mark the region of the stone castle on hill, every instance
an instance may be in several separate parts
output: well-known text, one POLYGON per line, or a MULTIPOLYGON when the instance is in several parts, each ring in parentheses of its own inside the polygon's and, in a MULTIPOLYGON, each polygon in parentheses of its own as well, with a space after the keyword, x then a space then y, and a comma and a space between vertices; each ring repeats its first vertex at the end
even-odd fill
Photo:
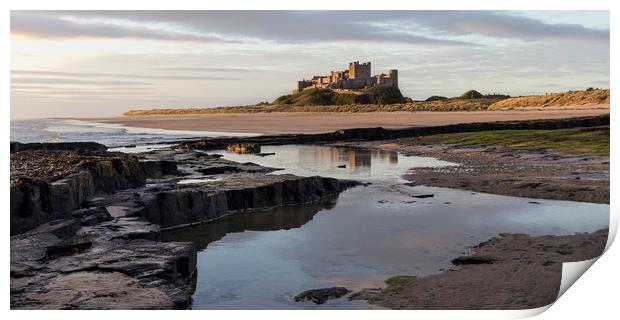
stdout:
POLYGON ((340 71, 331 71, 329 75, 323 76, 315 76, 311 79, 298 81, 297 87, 292 93, 297 93, 307 89, 316 88, 330 89, 351 90, 362 89, 366 87, 379 86, 394 87, 398 87, 398 71, 395 69, 388 70, 388 74, 380 74, 371 76, 371 62, 368 62, 360 64, 358 60, 349 64, 348 70, 340 71))

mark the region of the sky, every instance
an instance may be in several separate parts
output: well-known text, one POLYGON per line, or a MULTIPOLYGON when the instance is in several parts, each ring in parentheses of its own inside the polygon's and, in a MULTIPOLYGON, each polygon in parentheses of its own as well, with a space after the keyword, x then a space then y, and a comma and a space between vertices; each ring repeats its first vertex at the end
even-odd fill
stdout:
POLYGON ((517 96, 599 87, 608 88, 610 67, 609 11, 11 11, 11 118, 74 117, 116 116, 130 109, 208 107, 252 104, 272 100, 293 90, 297 80, 348 68, 351 61, 372 61, 372 74, 385 73, 390 69, 399 69, 399 86, 403 94, 420 101, 432 95, 455 96, 473 88, 483 93, 499 93, 517 96))

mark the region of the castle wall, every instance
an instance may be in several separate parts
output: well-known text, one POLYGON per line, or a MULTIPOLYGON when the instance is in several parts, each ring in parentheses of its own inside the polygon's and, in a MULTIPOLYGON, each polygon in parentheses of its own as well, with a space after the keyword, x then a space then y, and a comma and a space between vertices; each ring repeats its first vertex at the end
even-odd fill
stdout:
POLYGON ((372 85, 377 86, 391 86, 398 87, 398 74, 397 70, 393 69, 392 69, 390 70, 389 70, 387 76, 386 74, 382 74, 376 75, 372 77, 372 85))
POLYGON ((361 89, 367 86, 370 79, 348 79, 343 82, 342 87, 344 89, 361 89))

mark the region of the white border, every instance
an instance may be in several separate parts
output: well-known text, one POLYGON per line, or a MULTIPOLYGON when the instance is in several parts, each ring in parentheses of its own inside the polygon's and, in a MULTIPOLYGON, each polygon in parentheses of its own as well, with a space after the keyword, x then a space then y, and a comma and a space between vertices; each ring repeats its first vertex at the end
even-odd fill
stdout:
MULTIPOLYGON (((56 0, 52 1, 34 0, 9 1, 2 13, 2 28, 5 36, 2 57, 7 65, 3 70, 3 99, 5 103, 2 132, 4 141, 9 141, 10 97, 9 83, 10 75, 10 64, 9 9, 126 9, 156 9, 160 10, 199 9, 333 9, 341 10, 360 9, 384 10, 389 9, 443 10, 447 9, 484 10, 493 9, 518 10, 611 10, 611 57, 618 56, 618 35, 616 22, 619 17, 616 13, 619 1, 579 0, 568 0, 544 3, 539 0, 503 1, 473 0, 465 1, 451 0, 439 0, 407 3, 389 0, 374 1, 363 4, 358 1, 337 1, 315 0, 303 2, 289 2, 285 4, 276 0, 248 1, 231 0, 208 2, 150 0, 146 1, 108 0, 98 3, 73 0, 56 0)), ((620 253, 617 245, 611 247, 588 272, 547 311, 540 316, 544 319, 556 319, 597 316, 606 318, 617 313, 617 303, 620 266, 620 253)), ((206 317, 221 318, 239 317, 248 318, 291 319, 313 319, 319 316, 369 319, 379 318, 410 319, 414 317, 426 319, 440 319, 457 317, 463 319, 495 319, 533 316, 545 310, 545 308, 526 311, 348 311, 309 311, 305 312, 269 311, 260 312, 252 311, 229 312, 225 311, 196 311, 182 314, 183 318, 202 319, 206 317)), ((107 319, 111 317, 130 318, 142 313, 126 311, 98 312, 26 312, 14 311, 4 316, 15 318, 81 318, 86 316, 92 319, 107 319)), ((9 279, 7 275, 9 267, 9 223, 4 223, 4 244, 1 249, 6 261, 3 266, 4 282, 3 301, 5 313, 9 308, 9 279)), ((618 180, 614 178, 616 170, 612 167, 611 192, 611 219, 610 232, 617 230, 618 216, 617 200, 618 180)), ((8 148, 5 148, 2 164, 5 169, 2 173, 2 198, 5 205, 5 219, 8 219, 9 195, 8 148)), ((611 163, 616 163, 619 145, 618 129, 612 126, 611 163)), ((618 67, 612 58, 610 74, 612 91, 616 93, 618 67)), ((149 312, 148 316, 156 319, 182 316, 174 311, 149 312)), ((619 98, 613 94, 611 105, 616 106, 619 98)), ((612 110, 612 124, 616 117, 612 110)))

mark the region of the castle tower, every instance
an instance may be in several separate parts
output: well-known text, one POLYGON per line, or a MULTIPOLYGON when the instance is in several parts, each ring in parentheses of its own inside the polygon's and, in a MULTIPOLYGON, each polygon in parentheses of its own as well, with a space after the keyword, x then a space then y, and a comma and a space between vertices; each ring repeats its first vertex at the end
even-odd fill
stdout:
POLYGON ((394 69, 390 69, 389 71, 388 69, 388 74, 390 79, 391 79, 392 86, 397 87, 398 87, 398 70, 394 69))
POLYGON ((355 61, 355 62, 349 64, 349 79, 357 79, 366 80, 371 78, 371 63, 369 62, 361 64, 360 65, 359 61, 355 61))
POLYGON ((349 79, 355 79, 355 73, 359 64, 360 63, 356 61, 356 62, 349 63, 349 79))

